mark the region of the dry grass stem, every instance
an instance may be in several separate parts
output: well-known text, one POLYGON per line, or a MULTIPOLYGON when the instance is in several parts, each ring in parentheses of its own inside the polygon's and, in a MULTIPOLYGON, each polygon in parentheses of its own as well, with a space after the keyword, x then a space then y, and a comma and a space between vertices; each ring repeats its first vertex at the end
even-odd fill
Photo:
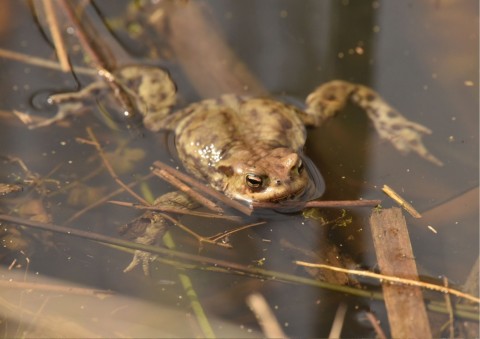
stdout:
MULTIPOLYGON (((15 52, 9 50, 1 49, 0 47, 0 57, 21 62, 23 63, 41 67, 51 69, 58 70, 62 70, 61 65, 57 62, 52 61, 45 59, 32 56, 21 53, 15 52)), ((98 72, 94 69, 85 67, 74 67, 76 72, 82 74, 96 76, 98 72)))
POLYGON ((480 298, 473 296, 451 288, 429 283, 419 281, 380 274, 375 273, 367 271, 359 270, 346 269, 323 264, 318 264, 301 261, 295 261, 293 262, 301 266, 310 267, 320 268, 366 277, 377 279, 382 282, 387 281, 393 283, 406 285, 411 286, 416 286, 439 292, 444 293, 450 294, 458 297, 464 299, 480 304, 480 298))
POLYGON ((256 317, 260 326, 261 327, 266 338, 286 338, 287 336, 283 331, 271 308, 265 299, 261 294, 257 293, 253 293, 246 297, 246 302, 249 307, 256 317))
POLYGON ((403 208, 412 216, 415 218, 420 218, 422 217, 420 213, 408 202, 397 193, 390 187, 388 185, 384 185, 382 189, 382 191, 395 201, 403 208))
POLYGON ((208 243, 216 245, 227 248, 231 248, 233 247, 229 244, 220 242, 213 241, 207 237, 204 237, 200 235, 193 231, 176 219, 172 217, 167 214, 162 213, 158 213, 159 215, 168 220, 181 229, 194 237, 202 244, 203 243, 208 243))
POLYGON ((57 56, 58 57, 61 69, 64 72, 68 72, 71 70, 65 45, 60 30, 56 14, 53 5, 53 0, 43 0, 43 6, 45 10, 48 25, 51 33, 57 56))
POLYGON ((341 338, 341 332, 344 324, 346 312, 347 310, 347 306, 343 301, 342 304, 341 302, 337 308, 337 309, 333 323, 328 337, 329 339, 340 338, 341 338))
MULTIPOLYGON (((77 219, 82 215, 90 210, 95 208, 106 202, 113 197, 125 191, 126 190, 122 187, 121 187, 116 190, 106 195, 95 202, 87 206, 73 214, 64 224, 67 225, 77 219)), ((138 184, 138 183, 146 180, 153 176, 153 174, 148 174, 137 181, 127 184, 128 188, 132 188, 138 184)))

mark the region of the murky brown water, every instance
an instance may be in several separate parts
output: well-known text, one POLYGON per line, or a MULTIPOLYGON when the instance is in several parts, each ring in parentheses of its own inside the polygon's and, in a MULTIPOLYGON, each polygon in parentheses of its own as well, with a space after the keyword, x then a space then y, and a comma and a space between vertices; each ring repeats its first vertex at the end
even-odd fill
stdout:
MULTIPOLYGON (((326 184, 325 200, 382 199, 384 207, 396 205, 381 192, 382 185, 388 184, 407 199, 425 216, 421 219, 407 218, 412 245, 420 275, 435 278, 447 277, 452 285, 463 285, 479 255, 478 208, 478 124, 478 3, 439 1, 434 2, 302 1, 224 1, 209 1, 209 16, 225 36, 229 46, 271 94, 299 103, 320 83, 334 79, 343 79, 371 86, 408 118, 429 127, 434 132, 425 138, 426 146, 446 165, 437 167, 414 155, 401 156, 388 144, 379 140, 363 113, 352 105, 324 126, 310 131, 306 152, 323 174, 326 184)), ((91 127, 107 152, 118 152, 116 167, 125 183, 149 173, 150 164, 159 159, 171 164, 166 136, 127 126, 121 119, 116 119, 119 129, 111 129, 98 112, 81 116, 61 125, 30 130, 10 113, 14 110, 48 118, 56 111, 44 101, 50 93, 78 89, 75 80, 70 74, 1 57, 0 62, 0 155, 21 158, 31 171, 56 182, 44 182, 45 192, 25 186, 24 191, 1 198, 1 213, 40 219, 50 214, 52 223, 63 225, 76 212, 119 187, 102 168, 94 147, 77 143, 76 138, 87 138, 86 127, 91 127)), ((245 303, 245 296, 254 291, 261 292, 266 298, 287 335, 294 337, 323 337, 328 335, 338 304, 343 301, 348 305, 346 322, 342 337, 374 337, 374 331, 363 318, 362 310, 372 310, 381 321, 381 326, 388 332, 387 319, 383 303, 304 285, 263 280, 235 274, 192 269, 186 271, 208 317, 232 321, 245 335, 260 328, 245 303)), ((170 229, 178 250, 274 271, 309 277, 304 271, 292 264, 292 260, 309 258, 308 254, 332 243, 361 267, 375 269, 376 260, 368 224, 370 209, 347 210, 353 222, 345 227, 322 227, 319 222, 293 215, 271 217, 268 224, 231 236, 232 250, 206 245, 199 251, 196 241, 175 228, 170 229)), ((96 288, 102 288, 167 306, 191 314, 190 301, 173 266, 156 262, 151 278, 144 278, 140 269, 127 274, 121 272, 131 259, 129 254, 69 235, 46 236, 44 232, 21 229, 22 239, 28 239, 29 275, 49 276, 96 288)), ((54 51, 34 22, 31 10, 21 1, 2 1, 1 48, 55 61, 54 51)), ((129 62, 157 64, 168 68, 175 80, 183 103, 195 101, 201 96, 169 49, 143 37, 136 42, 126 39, 124 30, 117 33, 130 54, 129 62), (152 56, 152 45, 158 55, 152 56)), ((74 219, 68 226, 118 237, 117 228, 142 213, 128 208, 104 204, 74 219)), ((183 216, 182 221, 203 234, 213 234, 232 227, 229 223, 183 216)), ((22 182, 25 176, 18 164, 1 161, 0 183, 22 182)), ((125 1, 100 2, 98 7, 107 18, 121 14, 125 1)), ((173 188, 158 179, 150 179, 147 188, 155 197, 173 188)), ((25 255, 6 253, 0 257, 5 267, 15 259, 22 264, 14 270, 25 272, 25 255)), ((326 218, 333 219, 341 215, 341 210, 324 211, 326 218)), ((129 195, 121 194, 113 200, 134 201, 129 195)), ((92 80, 87 75, 78 75, 84 86, 92 80)), ((66 43, 74 51, 76 42, 71 36, 66 43)), ((77 52, 71 60, 79 66, 81 59, 77 52)), ((170 330, 186 327, 183 319, 170 330)), ((192 335, 197 333, 191 319, 192 335)), ((203 36, 190 38, 202 42, 203 36)))

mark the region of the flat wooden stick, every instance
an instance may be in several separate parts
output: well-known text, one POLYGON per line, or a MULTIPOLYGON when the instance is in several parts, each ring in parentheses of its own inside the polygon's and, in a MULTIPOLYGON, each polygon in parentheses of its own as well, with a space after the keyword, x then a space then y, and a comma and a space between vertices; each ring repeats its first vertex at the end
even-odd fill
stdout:
MULTIPOLYGON (((370 219, 371 228, 374 245, 380 270, 382 274, 419 281, 418 274, 408 232, 404 216, 399 208, 391 208, 382 210, 374 210, 370 219)), ((422 292, 420 287, 412 286, 393 285, 384 281, 383 286, 384 297, 391 331, 391 337, 398 338, 431 338, 432 336, 422 292)))

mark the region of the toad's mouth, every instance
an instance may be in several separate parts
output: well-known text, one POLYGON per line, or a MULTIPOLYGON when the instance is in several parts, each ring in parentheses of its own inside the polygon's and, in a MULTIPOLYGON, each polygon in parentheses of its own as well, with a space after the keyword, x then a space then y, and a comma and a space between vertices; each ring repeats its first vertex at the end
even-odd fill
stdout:
POLYGON ((297 190, 289 193, 267 199, 268 202, 277 203, 285 201, 292 201, 296 200, 303 195, 304 191, 306 190, 307 186, 302 186, 304 187, 301 187, 297 190))
MULTIPOLYGON (((297 189, 273 196, 267 199, 260 199, 252 201, 252 205, 264 203, 270 203, 282 205, 282 204, 286 204, 290 201, 295 202, 304 202, 317 199, 322 195, 325 189, 325 184, 322 177, 316 167, 310 166, 309 171, 309 179, 306 184, 301 186, 297 189)), ((308 165, 311 165, 310 160, 306 159, 308 165)))

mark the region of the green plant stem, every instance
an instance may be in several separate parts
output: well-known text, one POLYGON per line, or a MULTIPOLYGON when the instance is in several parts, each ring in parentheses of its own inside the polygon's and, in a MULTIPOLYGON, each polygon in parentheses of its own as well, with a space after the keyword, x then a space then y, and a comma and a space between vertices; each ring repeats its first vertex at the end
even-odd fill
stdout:
MULTIPOLYGON (((176 266, 178 277, 184 291, 189 299, 192 310, 203 333, 203 337, 210 338, 215 338, 216 336, 203 308, 190 278, 180 266, 176 266)), ((142 195, 148 202, 153 203, 154 197, 147 183, 142 183, 141 187, 142 195)), ((176 246, 170 232, 167 231, 162 240, 166 247, 171 250, 175 250, 176 246)))
MULTIPOLYGON (((205 338, 216 338, 215 334, 212 328, 195 290, 192 282, 189 276, 185 272, 181 267, 176 266, 178 277, 180 281, 181 285, 190 301, 190 304, 199 324, 205 338)), ((174 250, 175 248, 175 243, 169 231, 164 235, 163 240, 164 243, 169 249, 174 250)))
MULTIPOLYGON (((7 215, 0 214, 0 220, 31 227, 39 228, 53 232, 71 235, 103 243, 136 250, 140 250, 173 258, 191 261, 205 265, 212 265, 202 267, 192 266, 192 268, 233 274, 246 275, 261 279, 267 279, 284 282, 295 283, 322 288, 346 294, 378 300, 383 300, 382 293, 353 287, 334 284, 280 272, 271 271, 253 267, 249 267, 239 264, 222 260, 177 251, 160 247, 143 245, 103 235, 75 229, 14 217, 7 215)), ((454 309, 454 315, 460 318, 478 321, 478 310, 472 306, 469 311, 454 309)), ((433 312, 448 314, 445 303, 437 302, 433 303, 427 303, 427 308, 433 312)), ((175 263, 180 267, 185 263, 175 263)))

